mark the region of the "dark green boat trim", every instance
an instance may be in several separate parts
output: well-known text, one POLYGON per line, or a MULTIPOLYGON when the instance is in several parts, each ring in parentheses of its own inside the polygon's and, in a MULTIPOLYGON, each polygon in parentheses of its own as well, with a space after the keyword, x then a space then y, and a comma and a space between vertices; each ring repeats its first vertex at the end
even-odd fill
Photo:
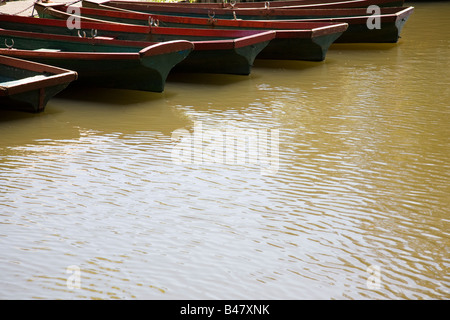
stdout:
POLYGON ((98 39, 84 39, 76 37, 52 35, 6 30, 0 30, 0 43, 13 43, 13 49, 0 49, 0 54, 6 55, 77 71, 79 76, 77 83, 90 86, 116 88, 160 92, 164 90, 165 82, 169 73, 175 65, 185 59, 192 52, 193 44, 187 41, 175 41, 154 44, 146 47, 149 43, 131 46, 125 41, 114 41, 115 45, 111 41, 98 39))
MULTIPOLYGON (((176 39, 197 39, 192 41, 194 49, 183 62, 184 67, 179 69, 189 70, 193 72, 223 73, 245 75, 252 67, 255 54, 263 49, 276 35, 275 31, 255 30, 200 30, 201 34, 195 29, 184 29, 184 35, 180 36, 177 28, 156 28, 108 23, 98 23, 80 22, 81 28, 88 36, 93 29, 98 37, 91 41, 104 37, 119 40, 128 41, 130 45, 135 41, 148 44, 158 42, 162 43, 176 39), (207 60, 212 62, 208 64, 204 61, 200 63, 195 60, 203 58, 209 54, 207 60), (235 67, 224 68, 224 62, 235 67), (249 45, 249 50, 237 49, 249 45), (187 69, 188 63, 193 65, 187 69), (201 38, 205 41, 197 41, 201 38), (249 56, 243 57, 244 53, 249 56), (200 64, 201 68, 196 69, 200 64)), ((11 30, 21 30, 38 32, 42 34, 67 35, 65 34, 76 35, 79 31, 68 29, 65 21, 59 20, 11 16, 0 15, 0 27, 11 30)), ((179 70, 174 67, 174 71, 179 70)))
MULTIPOLYGON (((87 8, 80 8, 81 18, 85 21, 107 21, 117 23, 123 23, 139 25, 148 25, 152 20, 162 27, 194 28, 236 30, 275 30, 276 34, 274 39, 265 47, 257 57, 264 59, 293 60, 323 61, 330 46, 349 26, 345 23, 309 23, 299 22, 295 23, 262 21, 242 21, 224 20, 152 15, 136 12, 126 12, 119 10, 115 11, 87 8)), ((35 8, 40 17, 68 20, 70 16, 67 12, 69 7, 64 5, 36 3, 35 8)), ((148 40, 157 41, 163 41, 167 38, 151 35, 148 40)))
POLYGON ((339 43, 388 43, 397 42, 400 37, 401 30, 409 16, 413 13, 414 7, 384 7, 380 8, 379 22, 380 24, 379 28, 371 29, 368 26, 368 20, 372 18, 372 14, 367 12, 367 8, 308 9, 284 9, 280 8, 268 9, 243 9, 237 10, 225 9, 189 8, 181 6, 172 8, 161 6, 155 6, 150 9, 146 9, 144 5, 115 1, 99 1, 83 0, 83 6, 106 10, 122 9, 159 15, 163 15, 206 18, 211 15, 218 19, 238 19, 254 21, 260 20, 302 22, 323 22, 348 23, 348 29, 335 41, 339 43))

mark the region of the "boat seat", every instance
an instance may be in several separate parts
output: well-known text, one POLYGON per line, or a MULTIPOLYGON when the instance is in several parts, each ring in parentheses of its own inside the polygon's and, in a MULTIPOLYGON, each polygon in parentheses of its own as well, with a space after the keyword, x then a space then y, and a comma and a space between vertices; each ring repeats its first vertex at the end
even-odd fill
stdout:
POLYGON ((106 40, 113 40, 117 38, 112 37, 100 36, 96 36, 95 39, 106 40))
POLYGON ((7 87, 14 86, 18 85, 25 84, 41 80, 45 79, 49 76, 41 75, 35 75, 37 76, 33 76, 20 79, 16 80, 12 80, 8 81, 0 82, 0 86, 3 87, 7 87))
POLYGON ((47 52, 59 52, 62 50, 56 49, 40 48, 41 49, 36 49, 32 51, 47 52))

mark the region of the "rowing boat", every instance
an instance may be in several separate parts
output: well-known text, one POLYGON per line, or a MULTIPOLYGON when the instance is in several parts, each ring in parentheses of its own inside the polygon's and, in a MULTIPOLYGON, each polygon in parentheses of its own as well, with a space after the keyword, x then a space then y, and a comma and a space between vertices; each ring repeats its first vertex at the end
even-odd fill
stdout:
POLYGON ((170 28, 109 23, 87 22, 80 21, 80 29, 71 29, 67 27, 66 21, 52 19, 36 18, 7 15, 0 15, 0 28, 46 34, 65 35, 79 35, 83 36, 95 33, 94 41, 98 38, 104 41, 117 40, 138 41, 140 46, 149 45, 149 43, 173 41, 178 40, 186 40, 194 44, 194 50, 174 67, 173 71, 211 73, 217 73, 247 75, 251 72, 255 58, 268 44, 275 36, 275 31, 253 30, 217 30, 170 28))
POLYGON ((251 9, 245 8, 234 10, 221 8, 217 9, 201 8, 193 8, 180 6, 171 8, 155 6, 148 10, 143 6, 125 2, 116 4, 121 1, 103 1, 83 0, 83 7, 95 8, 112 11, 123 10, 145 13, 155 15, 204 18, 220 20, 263 20, 291 22, 317 22, 340 23, 348 23, 348 29, 334 42, 343 43, 394 43, 398 41, 401 31, 407 20, 414 10, 414 7, 394 7, 378 8, 379 12, 376 15, 368 12, 366 8, 311 9, 284 9, 280 8, 262 9, 251 9))
MULTIPOLYGON (((277 31, 275 37, 257 57, 264 59, 295 60, 321 61, 325 59, 327 51, 331 45, 349 26, 345 23, 333 23, 319 22, 315 23, 299 22, 248 21, 223 20, 199 18, 193 18, 169 16, 153 16, 146 13, 103 10, 82 7, 78 8, 81 20, 94 22, 103 21, 143 25, 155 24, 163 27, 233 29, 252 29, 273 30, 277 31)), ((67 20, 71 18, 69 6, 59 4, 43 3, 36 3, 35 8, 41 18, 53 18, 67 20)))
POLYGON ((134 6, 143 6, 148 8, 157 6, 160 7, 177 7, 200 8, 207 8, 212 9, 223 8, 227 9, 254 8, 282 8, 286 9, 297 8, 357 8, 366 8, 371 5, 376 5, 380 7, 399 7, 404 5, 404 0, 301 0, 279 1, 242 2, 237 1, 205 2, 189 2, 185 1, 179 2, 163 2, 141 1, 113 0, 90 0, 107 5, 108 3, 117 5, 118 6, 127 6, 131 4, 134 6))
POLYGON ((0 54, 55 66, 76 71, 79 77, 76 83, 98 87, 105 87, 157 92, 163 92, 166 79, 172 68, 187 57, 193 48, 192 42, 184 41, 176 41, 152 44, 145 42, 118 41, 99 37, 87 38, 22 31, 0 29, 0 43, 4 43, 7 48, 0 48, 0 54))
POLYGON ((73 71, 55 67, 5 56, 0 56, 0 109, 10 109, 33 112, 40 112, 44 110, 49 100, 68 86, 73 81, 77 79, 77 73, 73 71))

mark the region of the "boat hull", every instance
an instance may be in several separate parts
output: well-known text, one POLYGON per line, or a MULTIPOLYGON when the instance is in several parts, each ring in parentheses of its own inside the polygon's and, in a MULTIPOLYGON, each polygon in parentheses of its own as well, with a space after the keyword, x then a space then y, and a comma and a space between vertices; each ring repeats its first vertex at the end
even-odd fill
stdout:
MULTIPOLYGON (((291 60, 314 61, 321 61, 325 60, 328 50, 333 43, 340 37, 342 33, 336 33, 310 38, 303 38, 289 37, 283 38, 282 35, 272 41, 258 57, 260 59, 291 60)), ((288 31, 280 31, 276 33, 284 34, 296 31, 286 30, 288 31)))
POLYGON ((85 0, 82 6, 106 10, 125 10, 156 15, 162 15, 178 17, 182 17, 205 18, 225 20, 269 21, 276 22, 313 22, 336 23, 348 23, 348 29, 335 41, 341 43, 396 43, 400 37, 401 31, 408 18, 414 11, 414 7, 396 7, 380 8, 380 14, 376 16, 377 21, 377 25, 374 29, 370 24, 375 16, 367 12, 366 8, 311 9, 284 9, 280 8, 268 9, 239 9, 235 10, 225 9, 191 8, 186 8, 182 6, 174 7, 155 6, 148 9, 141 4, 136 4, 124 2, 121 5, 116 2, 103 1, 97 2, 85 0))
POLYGON ((38 112, 43 112, 49 100, 66 88, 69 84, 77 79, 77 73, 73 71, 62 69, 47 65, 34 63, 5 56, 0 56, 0 109, 17 110, 37 113, 38 112))
POLYGON ((9 94, 6 96, 0 96, 0 109, 9 110, 26 111, 24 112, 38 113, 44 111, 45 108, 50 99, 65 89, 66 89, 69 83, 64 83, 66 84, 61 84, 44 87, 24 92, 13 94, 9 94))
POLYGON ((151 64, 159 65, 159 68, 143 67, 146 61, 141 61, 137 59, 119 59, 104 57, 102 60, 95 57, 87 58, 82 58, 74 56, 46 55, 47 56, 36 55, 29 51, 23 50, 16 50, 12 53, 4 52, 0 49, 0 54, 9 54, 12 56, 37 62, 65 68, 70 68, 77 71, 79 75, 77 85, 107 88, 123 89, 153 92, 163 92, 164 90, 169 68, 160 67, 166 57, 160 57, 161 59, 153 59, 151 64), (162 63, 157 63, 158 60, 162 63))
MULTIPOLYGON (((139 25, 148 25, 149 21, 153 21, 163 27, 193 28, 220 29, 275 30, 276 32, 275 38, 265 47, 257 57, 264 59, 295 60, 321 61, 325 59, 326 53, 330 46, 349 26, 345 23, 280 23, 239 21, 196 18, 186 18, 170 16, 152 15, 135 12, 108 11, 106 10, 86 8, 80 8, 81 18, 85 21, 107 21, 117 23, 123 23, 139 25)), ((41 18, 50 18, 67 20, 70 16, 68 13, 68 7, 64 5, 36 3, 35 8, 41 18)))
POLYGON ((285 9, 306 8, 366 8, 371 5, 376 5, 380 7, 398 7, 404 5, 404 0, 301 0, 279 1, 267 1, 245 2, 231 1, 227 2, 221 1, 213 1, 203 2, 199 1, 191 3, 189 2, 150 2, 146 1, 100 0, 87 0, 90 2, 99 3, 107 5, 115 5, 119 7, 126 7, 132 5, 138 7, 143 7, 150 9, 153 7, 166 7, 171 8, 175 7, 192 8, 201 8, 216 9, 220 8, 231 9, 238 9, 247 8, 251 9, 260 8, 281 8, 285 9))
POLYGON ((187 57, 193 49, 193 45, 186 41, 175 41, 167 43, 150 45, 146 42, 132 47, 123 41, 116 41, 114 47, 108 40, 94 39, 84 39, 76 37, 52 35, 9 30, 0 30, 0 42, 13 44, 14 48, 8 49, 0 49, 0 54, 77 71, 78 75, 77 84, 99 87, 115 88, 157 92, 162 92, 168 75, 175 65, 187 57))
MULTIPOLYGON (((214 48, 213 49, 195 50, 186 61, 180 63, 174 68, 174 72, 184 72, 215 73, 224 74, 247 75, 251 73, 255 59, 269 43, 272 40, 268 40, 263 42, 257 42, 252 44, 237 46, 230 44, 229 49, 224 48, 219 51, 214 48)), ((197 47, 199 47, 200 43, 197 43, 197 47)))
MULTIPOLYGON (((133 42, 161 43, 178 39, 188 39, 194 46, 193 50, 173 71, 181 71, 235 74, 247 76, 252 68, 255 57, 275 38, 275 31, 254 31, 250 30, 232 31, 224 35, 223 31, 213 30, 202 30, 203 33, 208 33, 209 37, 198 35, 197 30, 187 28, 182 36, 173 28, 154 28, 142 26, 124 25, 109 23, 93 23, 81 22, 81 30, 94 30, 98 37, 104 37, 133 42)), ((37 19, 25 17, 0 16, 0 27, 11 30, 31 31, 43 34, 70 35, 74 36, 79 32, 75 29, 71 30, 66 27, 66 22, 61 20, 47 19, 37 19)))

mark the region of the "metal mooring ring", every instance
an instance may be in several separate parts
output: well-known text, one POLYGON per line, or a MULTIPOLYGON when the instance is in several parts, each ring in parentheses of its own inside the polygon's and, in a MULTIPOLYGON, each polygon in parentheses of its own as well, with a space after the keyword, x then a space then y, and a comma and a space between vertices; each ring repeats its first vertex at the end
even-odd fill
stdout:
POLYGON ((6 38, 5 41, 5 45, 8 49, 12 49, 14 45, 14 39, 11 39, 11 43, 12 41, 11 45, 8 45, 7 40, 6 38))
POLYGON ((153 19, 153 17, 149 16, 148 21, 149 26, 152 27, 152 26, 159 27, 159 19, 153 19))

